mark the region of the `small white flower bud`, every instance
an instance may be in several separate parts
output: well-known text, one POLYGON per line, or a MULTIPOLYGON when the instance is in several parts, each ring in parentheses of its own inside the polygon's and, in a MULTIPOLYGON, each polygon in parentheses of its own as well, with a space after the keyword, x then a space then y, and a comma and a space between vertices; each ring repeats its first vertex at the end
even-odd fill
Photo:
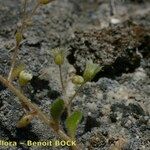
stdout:
POLYGON ((24 71, 21 71, 19 75, 19 84, 22 86, 26 85, 32 78, 33 77, 32 74, 28 73, 24 71))
POLYGON ((84 81, 83 77, 78 75, 74 75, 72 78, 72 83, 76 84, 80 84, 84 83, 84 81))

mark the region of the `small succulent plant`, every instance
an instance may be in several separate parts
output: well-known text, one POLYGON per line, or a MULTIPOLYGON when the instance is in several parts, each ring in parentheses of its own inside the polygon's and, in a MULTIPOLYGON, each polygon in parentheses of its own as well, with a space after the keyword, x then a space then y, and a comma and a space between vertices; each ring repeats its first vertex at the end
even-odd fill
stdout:
MULTIPOLYGON (((24 31, 27 26, 27 20, 31 20, 31 18, 35 13, 36 10, 39 6, 48 4, 49 3, 54 0, 37 0, 37 4, 33 9, 31 13, 31 15, 26 15, 26 9, 28 2, 28 0, 24 0, 24 17, 21 26, 17 31, 15 35, 16 46, 12 60, 12 65, 7 79, 0 75, 0 82, 4 84, 11 91, 18 97, 21 104, 24 109, 25 107, 25 114, 18 122, 16 126, 19 128, 23 128, 29 125, 34 117, 36 116, 37 117, 47 125, 55 131, 56 135, 60 137, 61 139, 66 141, 71 140, 75 140, 76 138, 77 130, 78 126, 81 121, 82 117, 82 112, 79 110, 73 110, 72 112, 72 102, 75 98, 81 89, 87 82, 92 80, 95 76, 101 69, 102 68, 98 65, 92 62, 92 60, 88 61, 87 60, 85 71, 83 72, 83 76, 80 76, 75 74, 71 79, 72 83, 76 85, 78 89, 76 90, 75 94, 71 97, 69 98, 65 96, 66 91, 67 89, 64 82, 66 80, 63 78, 62 71, 62 65, 64 65, 67 50, 64 48, 56 48, 52 50, 53 52, 54 63, 58 66, 60 74, 60 80, 62 87, 62 97, 58 98, 51 104, 50 108, 50 112, 51 116, 50 117, 44 114, 37 105, 32 103, 23 93, 23 89, 15 87, 12 83, 13 79, 18 78, 19 87, 26 86, 28 82, 29 83, 32 78, 32 74, 27 72, 24 65, 20 65, 17 67, 15 67, 17 57, 20 44, 23 40, 23 36, 22 36, 24 31), (64 123, 66 127, 67 131, 66 133, 65 131, 61 125, 61 117, 65 110, 67 110, 67 117, 64 123)), ((81 148, 77 145, 72 147, 73 150, 80 150, 81 148)))

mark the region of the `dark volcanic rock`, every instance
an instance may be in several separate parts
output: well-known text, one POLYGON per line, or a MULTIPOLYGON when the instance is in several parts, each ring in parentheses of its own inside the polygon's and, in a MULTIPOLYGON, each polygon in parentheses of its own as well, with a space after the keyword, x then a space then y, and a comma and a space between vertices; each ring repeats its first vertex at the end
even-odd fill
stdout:
MULTIPOLYGON (((132 72, 140 65, 140 61, 141 57, 137 50, 139 49, 137 48, 143 45, 143 46, 142 50, 144 50, 144 45, 145 40, 144 39, 148 33, 143 27, 135 25, 132 25, 128 27, 123 27, 105 28, 100 30, 96 29, 94 29, 83 31, 78 31, 74 33, 75 37, 70 45, 70 54, 68 57, 69 62, 74 65, 74 66, 79 74, 83 72, 85 65, 87 59, 91 59, 95 62, 103 66, 103 70, 95 77, 95 80, 97 80, 102 76, 108 77, 112 77, 116 75, 120 75, 125 72, 132 72)), ((146 52, 147 52, 147 48, 145 48, 146 52)), ((146 47, 148 46, 146 44, 145 47, 146 47)), ((147 31, 149 31, 148 28, 147 31)))
POLYGON ((95 127, 99 127, 100 125, 100 123, 96 120, 97 119, 90 116, 87 116, 85 127, 84 131, 86 132, 91 131, 91 129, 95 127))

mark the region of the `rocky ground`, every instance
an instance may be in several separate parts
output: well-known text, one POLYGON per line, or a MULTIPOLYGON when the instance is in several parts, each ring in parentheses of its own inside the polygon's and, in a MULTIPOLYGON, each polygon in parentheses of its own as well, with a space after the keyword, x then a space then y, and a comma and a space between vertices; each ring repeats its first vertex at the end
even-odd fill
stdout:
MULTIPOLYGON (((67 47, 68 53, 64 69, 64 75, 66 70, 72 68, 76 70, 77 74, 82 74, 84 69, 86 60, 90 59, 104 67, 93 80, 85 85, 73 103, 73 109, 81 109, 84 115, 82 122, 79 127, 77 136, 77 140, 83 145, 83 150, 150 150, 150 27, 150 1, 142 0, 115 1, 115 6, 114 15, 110 15, 110 9, 108 0, 56 0, 50 4, 39 9, 33 19, 34 25, 24 33, 24 41, 21 46, 18 58, 18 63, 24 63, 29 71, 33 73, 34 77, 29 85, 25 89, 25 94, 45 112, 49 114, 49 106, 61 93, 58 68, 53 62, 51 50, 56 47, 67 47), (39 76, 44 72, 47 72, 40 79, 39 76)), ((36 141, 57 139, 49 128, 36 119, 26 129, 16 129, 16 123, 23 114, 22 109, 15 96, 0 84, 0 140, 21 141, 32 140, 36 141)), ((0 72, 3 76, 7 76, 11 63, 11 57, 14 52, 10 50, 14 45, 14 34, 16 29, 16 25, 21 16, 22 4, 16 0, 6 0, 0 2, 0 72)), ((69 149, 60 147, 41 148, 28 147, 19 143, 17 148, 5 148, 8 150, 26 150, 69 149)), ((75 89, 70 89, 69 93, 75 89)), ((1 150, 5 147, 0 147, 1 150)))

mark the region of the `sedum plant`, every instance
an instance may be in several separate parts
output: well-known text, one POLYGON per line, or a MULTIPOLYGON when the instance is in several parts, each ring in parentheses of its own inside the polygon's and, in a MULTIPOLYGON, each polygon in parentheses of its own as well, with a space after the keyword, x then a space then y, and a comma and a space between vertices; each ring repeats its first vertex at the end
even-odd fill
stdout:
MULTIPOLYGON (((79 124, 81 121, 82 117, 82 113, 80 110, 76 110, 72 111, 72 103, 75 98, 84 85, 89 81, 91 81, 95 76, 101 69, 102 68, 98 65, 92 62, 92 60, 88 61, 87 60, 85 71, 83 72, 83 76, 76 75, 73 75, 72 79, 72 83, 76 85, 78 87, 77 88, 76 92, 72 96, 68 98, 66 95, 67 90, 66 86, 66 82, 62 74, 62 65, 64 65, 64 61, 66 54, 66 49, 62 48, 54 48, 53 53, 54 63, 58 66, 60 74, 60 81, 62 88, 62 97, 58 98, 54 101, 50 107, 50 112, 51 116, 49 116, 40 110, 40 108, 23 94, 23 90, 22 87, 27 85, 30 81, 32 78, 32 74, 28 73, 25 69, 25 66, 21 64, 17 67, 15 67, 16 61, 20 47, 21 43, 23 40, 23 34, 28 25, 36 11, 39 7, 45 5, 49 3, 54 0, 35 0, 38 2, 37 3, 29 15, 26 11, 28 3, 28 0, 24 0, 24 11, 23 9, 24 16, 22 20, 21 25, 17 30, 15 37, 16 45, 14 49, 14 53, 12 58, 12 62, 9 74, 8 73, 8 78, 4 78, 1 74, 0 77, 0 82, 5 86, 14 94, 18 97, 21 104, 25 111, 24 112, 24 116, 20 119, 16 125, 19 128, 23 128, 29 125, 34 117, 36 117, 39 119, 52 129, 56 135, 57 136, 63 140, 68 141, 76 140, 77 129, 79 124), (63 130, 63 128, 61 125, 61 117, 63 113, 66 109, 67 111, 67 117, 65 121, 65 124, 67 131, 63 130), (12 82, 15 78, 18 78, 18 82, 19 86, 18 87, 14 86, 12 82)), ((71 147, 74 150, 81 150, 80 145, 79 147, 80 143, 71 147)))

